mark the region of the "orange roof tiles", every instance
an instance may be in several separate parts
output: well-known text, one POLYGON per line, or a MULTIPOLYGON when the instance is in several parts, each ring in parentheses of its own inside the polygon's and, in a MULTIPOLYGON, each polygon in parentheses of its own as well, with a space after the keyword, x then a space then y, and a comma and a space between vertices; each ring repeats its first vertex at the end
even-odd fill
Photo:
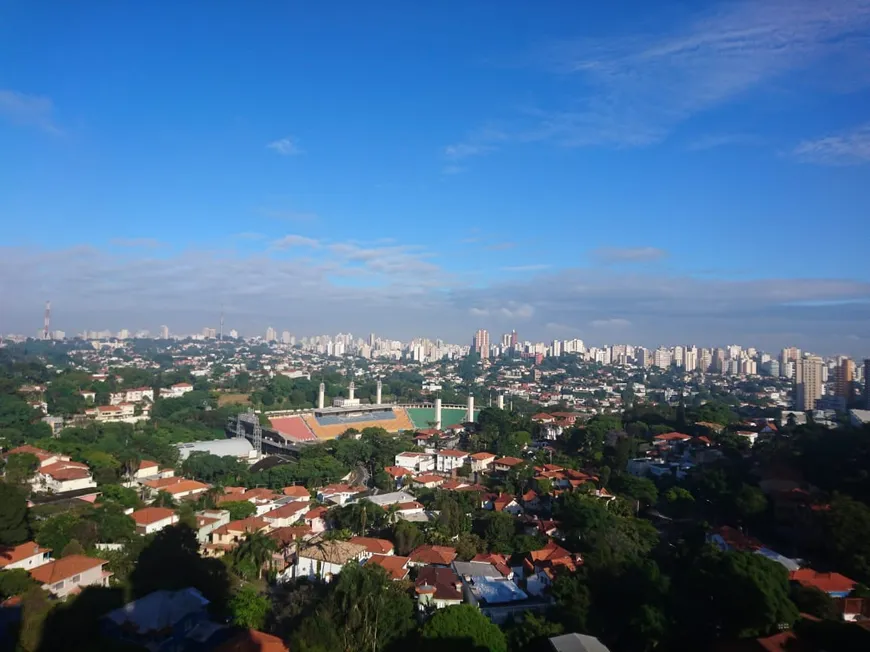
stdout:
POLYGON ((824 573, 818 572, 811 568, 805 568, 788 573, 790 580, 795 581, 803 586, 814 587, 826 593, 834 593, 851 592, 856 585, 855 581, 841 574, 833 572, 829 573, 824 573))
POLYGON ((411 552, 410 559, 415 562, 429 564, 441 564, 445 565, 449 564, 455 559, 457 554, 455 548, 445 546, 421 545, 411 552))
POLYGON ((28 571, 37 582, 46 585, 51 585, 97 567, 102 567, 107 561, 82 555, 70 555, 28 571))
POLYGON ((376 565, 384 568, 393 580, 403 580, 408 576, 409 572, 408 565, 410 558, 401 556, 378 554, 373 554, 366 563, 376 565))
POLYGON ((356 536, 349 539, 349 542, 365 547, 368 552, 375 554, 388 554, 393 551, 393 545, 390 541, 383 539, 368 537, 356 536))
POLYGON ((310 492, 306 488, 302 486, 295 485, 293 486, 284 487, 283 492, 284 495, 296 498, 310 498, 310 492))
POLYGON ((0 568, 3 568, 11 564, 16 563, 37 555, 51 552, 51 549, 41 547, 33 541, 29 541, 15 546, 0 546, 0 568))
POLYGON ((507 456, 495 460, 495 464, 498 465, 511 467, 516 466, 524 462, 524 460, 515 457, 507 456))
POLYGON ((146 526, 174 516, 175 512, 171 509, 160 507, 147 507, 142 509, 134 511, 130 515, 137 525, 146 526))

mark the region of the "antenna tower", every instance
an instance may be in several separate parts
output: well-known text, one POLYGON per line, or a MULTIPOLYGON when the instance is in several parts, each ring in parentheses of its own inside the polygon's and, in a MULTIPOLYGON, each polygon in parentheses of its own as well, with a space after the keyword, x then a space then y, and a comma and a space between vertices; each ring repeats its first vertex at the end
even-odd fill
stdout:
POLYGON ((258 454, 262 456, 262 427, 259 422, 258 418, 253 425, 253 445, 258 454))
POLYGON ((49 337, 50 319, 50 301, 46 301, 45 308, 44 319, 43 340, 48 340, 50 336, 49 337))

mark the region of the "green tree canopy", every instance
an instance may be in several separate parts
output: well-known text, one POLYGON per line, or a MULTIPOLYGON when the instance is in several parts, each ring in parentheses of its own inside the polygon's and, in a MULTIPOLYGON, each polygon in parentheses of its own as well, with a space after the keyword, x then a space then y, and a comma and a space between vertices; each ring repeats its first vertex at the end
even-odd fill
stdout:
POLYGON ((16 545, 28 540, 30 532, 27 520, 28 510, 25 496, 18 488, 0 481, 0 545, 16 545))
POLYGON ((459 651, 473 649, 487 650, 491 652, 507 652, 507 642, 503 632, 476 608, 466 604, 461 604, 439 609, 423 627, 422 634, 425 649, 440 650, 447 649, 459 651))

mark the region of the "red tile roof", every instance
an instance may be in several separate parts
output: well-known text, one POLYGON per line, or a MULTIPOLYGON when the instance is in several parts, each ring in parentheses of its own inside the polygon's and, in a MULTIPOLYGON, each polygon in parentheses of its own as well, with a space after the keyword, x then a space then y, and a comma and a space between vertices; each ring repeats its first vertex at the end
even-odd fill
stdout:
POLYGON ((675 441, 683 441, 691 439, 691 436, 686 434, 675 432, 669 432, 671 433, 666 433, 655 436, 654 440, 662 442, 675 441))
POLYGON ((4 568, 8 565, 19 562, 34 556, 51 552, 51 549, 41 547, 33 541, 29 541, 15 546, 0 546, 0 568, 4 568))
POLYGON ((496 458, 495 454, 487 452, 479 452, 471 455, 470 457, 476 461, 480 461, 492 459, 496 458))
POLYGON ((373 554, 380 554, 387 555, 393 551, 394 546, 390 541, 383 539, 368 537, 356 536, 349 539, 349 542, 365 547, 367 551, 373 554))
POLYGON ((229 639, 214 649, 214 652, 289 652, 288 648, 280 638, 257 630, 249 629, 238 634, 229 639))
POLYGON ((395 466, 386 466, 384 469, 385 473, 395 478, 400 478, 409 475, 409 471, 403 467, 395 466))
POLYGON ((412 477, 412 481, 419 484, 442 483, 444 482, 444 478, 440 476, 433 474, 422 474, 413 478, 412 477))
POLYGON ((455 559, 457 554, 455 548, 444 546, 422 545, 411 552, 410 557, 411 561, 424 564, 437 564, 448 565, 455 559))
POLYGON ((421 593, 432 593, 436 599, 462 601, 462 594, 460 590, 461 581, 451 567, 426 566, 420 568, 415 582, 416 592, 421 593))
POLYGON ((436 454, 440 456, 453 457, 460 458, 469 456, 467 452, 454 449, 445 449, 439 450, 436 454))
POLYGON ((281 506, 275 509, 269 511, 261 516, 265 519, 284 519, 291 518, 300 519, 309 510, 309 506, 305 502, 299 501, 294 501, 281 506))
POLYGON ((790 580, 795 581, 803 586, 810 587, 814 587, 826 593, 852 592, 857 582, 839 573, 821 573, 809 568, 804 568, 789 573, 790 580))
POLYGON ((524 462, 524 460, 519 458, 507 456, 495 460, 495 465, 498 465, 511 467, 516 466, 524 462))
POLYGON ((82 479, 91 477, 89 468, 86 465, 74 462, 61 461, 51 464, 42 467, 39 472, 52 478, 58 481, 65 481, 82 479))
POLYGON ((378 554, 373 554, 366 563, 380 566, 385 569, 393 580, 403 580, 408 576, 409 572, 408 565, 410 558, 401 556, 378 554))
POLYGON ((285 496, 289 496, 297 498, 310 498, 310 493, 305 487, 297 485, 285 487, 284 486, 283 493, 285 496))
POLYGON ((137 525, 144 526, 152 524, 174 516, 175 512, 171 509, 160 507, 148 507, 134 511, 130 515, 137 525))
POLYGON ((37 582, 46 585, 51 585, 97 567, 101 567, 109 562, 104 560, 80 555, 70 555, 28 571, 37 582))

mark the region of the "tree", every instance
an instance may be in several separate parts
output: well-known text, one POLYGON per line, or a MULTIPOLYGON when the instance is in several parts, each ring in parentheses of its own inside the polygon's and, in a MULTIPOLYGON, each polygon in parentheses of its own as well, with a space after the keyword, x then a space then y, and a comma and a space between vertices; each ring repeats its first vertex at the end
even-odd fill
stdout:
POLYGON ((30 589, 23 595, 21 604, 22 616, 18 646, 22 652, 38 652, 43 634, 43 624, 52 608, 52 604, 49 599, 48 593, 38 586, 30 589))
POLYGON ((511 650, 534 652, 550 652, 552 648, 549 643, 549 638, 564 633, 564 627, 559 623, 550 621, 543 617, 539 617, 529 611, 521 621, 513 623, 507 630, 507 635, 511 650))
POLYGON ((28 540, 30 536, 30 532, 27 521, 27 505, 25 497, 19 489, 4 482, 0 482, 0 545, 16 545, 28 540))
POLYGON ((556 602, 555 615, 557 620, 564 626, 567 631, 580 632, 586 632, 591 598, 589 589, 583 577, 579 574, 559 572, 552 585, 552 595, 556 602))
POLYGON ((395 525, 393 529, 393 540, 395 544, 397 554, 402 555, 408 555, 410 552, 423 543, 424 537, 421 531, 415 524, 401 518, 395 525))
POLYGON ((99 503, 114 502, 125 508, 136 508, 140 506, 141 502, 135 489, 112 484, 108 484, 100 487, 100 495, 97 500, 99 503))
POLYGON ((734 505, 737 517, 742 520, 750 520, 759 516, 765 512, 767 508, 767 499, 760 489, 744 483, 737 492, 734 498, 734 505))
POLYGON ((259 593, 253 586, 247 585, 241 588, 232 595, 228 604, 233 623, 240 627, 259 630, 264 627, 270 608, 270 602, 268 597, 259 593))
POLYGON ((246 569, 245 575, 249 573, 248 569, 254 568, 254 574, 259 580, 262 576, 264 566, 270 562, 277 548, 276 541, 262 532, 250 532, 235 550, 233 555, 237 568, 246 569))
POLYGON ((691 492, 684 488, 680 487, 672 487, 665 492, 663 497, 669 511, 672 514, 676 517, 683 517, 688 516, 695 504, 695 499, 691 492))
POLYGON ((486 551, 486 542, 478 535, 471 533, 461 533, 458 538, 455 545, 457 553, 457 558, 463 561, 468 561, 478 554, 486 551))
POLYGON ((124 512, 124 508, 114 503, 106 503, 95 510, 89 518, 96 526, 100 541, 112 543, 130 541, 135 535, 135 523, 131 517, 124 512))
POLYGON ((819 618, 830 620, 842 620, 841 612, 832 598, 826 593, 815 587, 809 586, 805 586, 795 583, 791 588, 790 597, 801 613, 806 613, 819 618))
POLYGON ((345 650, 378 651, 404 636, 414 627, 414 606, 411 599, 403 589, 390 579, 385 570, 379 566, 359 565, 351 563, 343 568, 331 600, 331 608, 337 622, 341 623, 340 632, 345 650))
POLYGON ((229 511, 230 515, 230 520, 241 520, 252 516, 257 513, 256 506, 249 501, 245 500, 239 501, 229 501, 220 504, 220 508, 229 511))
POLYGON ((5 474, 6 482, 13 485, 20 486, 27 484, 39 468, 40 464, 38 458, 33 453, 16 453, 8 456, 6 461, 5 474))
POLYGON ((22 595, 32 588, 40 586, 25 569, 11 569, 0 572, 0 598, 5 599, 15 596, 22 595))
POLYGON ((629 475, 626 473, 621 473, 613 477, 610 484, 614 492, 619 495, 639 501, 641 505, 647 507, 656 503, 658 499, 658 490, 654 483, 649 478, 640 478, 629 475))
POLYGON ((69 543, 66 544, 61 552, 61 557, 66 557, 72 555, 85 555, 85 550, 81 544, 75 539, 71 539, 69 543))
POLYGON ((509 554, 514 550, 512 546, 516 523, 514 518, 509 513, 492 511, 486 514, 483 520, 483 536, 489 545, 490 549, 502 553, 509 554))
POLYGON ((460 650, 473 648, 495 652, 507 652, 507 643, 503 632, 476 608, 465 604, 461 604, 439 609, 423 627, 422 634, 425 649, 443 649, 460 650))
POLYGON ((150 506, 159 507, 163 507, 173 509, 176 505, 174 497, 168 492, 163 490, 159 490, 150 506))
POLYGON ((760 555, 747 552, 721 552, 708 545, 689 567, 686 583, 676 591, 684 603, 679 612, 685 620, 684 628, 688 635, 711 639, 718 634, 727 638, 745 638, 762 636, 774 633, 782 625, 789 627, 798 619, 798 609, 789 598, 788 574, 783 566, 760 555))

